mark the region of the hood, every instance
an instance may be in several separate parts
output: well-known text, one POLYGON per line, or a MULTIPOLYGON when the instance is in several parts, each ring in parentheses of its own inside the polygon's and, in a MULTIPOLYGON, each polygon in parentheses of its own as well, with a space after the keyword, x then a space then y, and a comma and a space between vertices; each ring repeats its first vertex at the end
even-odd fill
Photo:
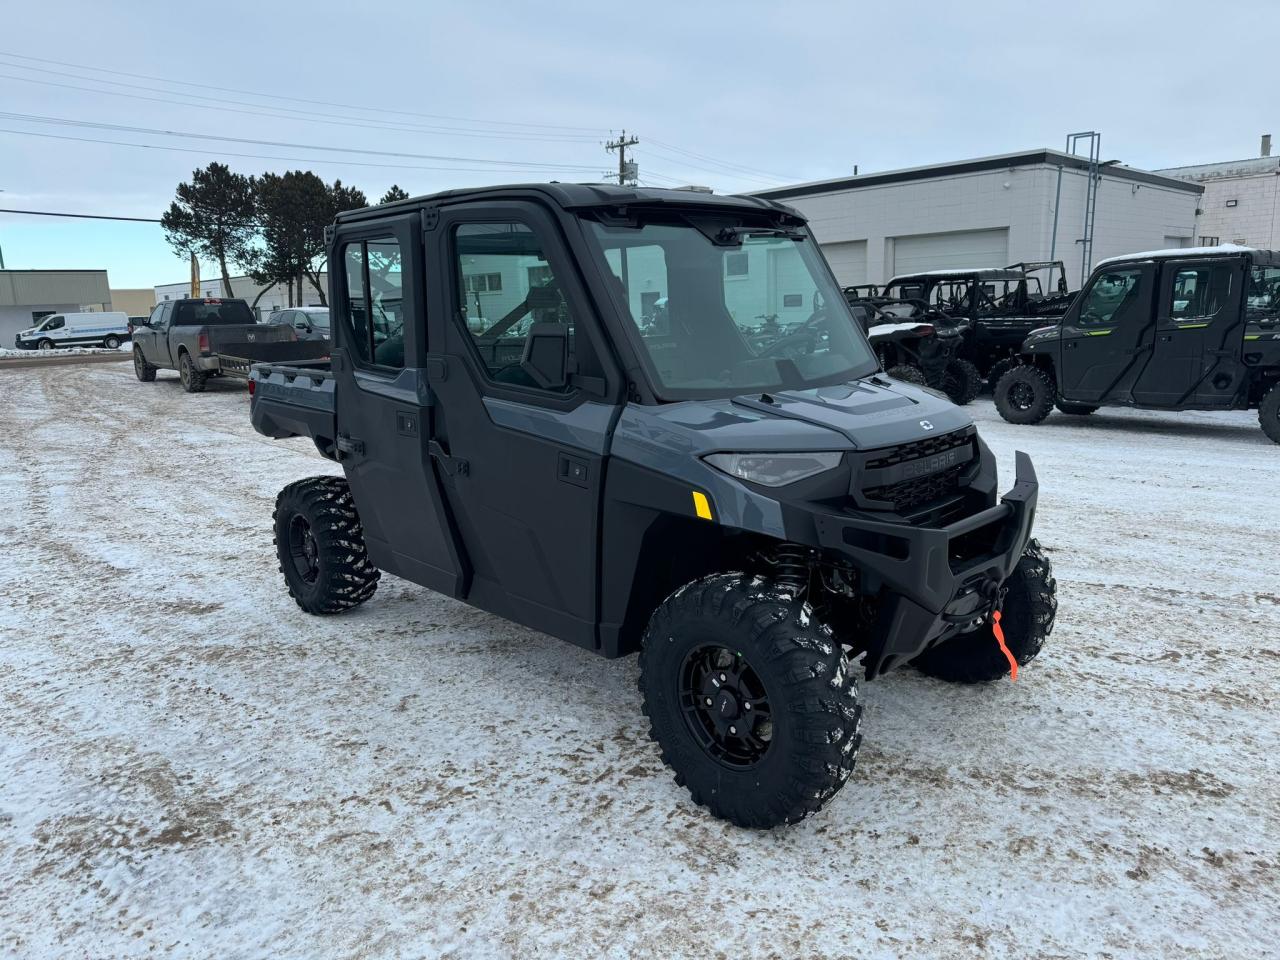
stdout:
POLYGON ((38 331, 36 327, 32 327, 19 331, 17 335, 20 337, 24 337, 33 334, 38 331))
POLYGON ((878 375, 861 381, 820 388, 747 395, 731 399, 686 401, 658 407, 627 406, 620 425, 626 434, 631 426, 648 441, 679 447, 696 457, 708 452, 799 451, 870 449, 907 442, 970 426, 973 420, 940 393, 878 375))

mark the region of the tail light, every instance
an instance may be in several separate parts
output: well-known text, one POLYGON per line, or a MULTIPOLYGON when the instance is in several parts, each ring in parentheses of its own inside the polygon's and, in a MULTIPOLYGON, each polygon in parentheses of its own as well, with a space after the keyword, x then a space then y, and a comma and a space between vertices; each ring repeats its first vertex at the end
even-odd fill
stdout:
POLYGON ((201 354, 210 353, 210 342, 208 333, 204 332, 198 333, 198 349, 201 354))
POLYGON ((915 327, 913 332, 920 336, 925 337, 933 335, 935 332, 935 327, 930 324, 920 324, 915 327))
POLYGON ((248 392, 250 399, 254 396, 256 389, 256 380, 251 376, 248 381, 248 392))

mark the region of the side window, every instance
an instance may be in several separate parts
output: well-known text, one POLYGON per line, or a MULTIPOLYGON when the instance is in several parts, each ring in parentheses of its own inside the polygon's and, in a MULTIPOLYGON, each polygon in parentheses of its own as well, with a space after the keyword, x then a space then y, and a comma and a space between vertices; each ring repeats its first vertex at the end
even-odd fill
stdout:
POLYGON ((520 365, 530 329, 535 323, 555 322, 569 327, 571 358, 573 353, 573 321, 558 281, 546 257, 543 245, 533 229, 520 222, 465 223, 456 227, 453 239, 459 302, 459 321, 465 326, 490 377, 497 382, 531 387, 536 385, 520 365))
POLYGON ((162 304, 155 307, 149 317, 149 325, 155 327, 159 325, 165 308, 163 304, 162 304))
POLYGON ((1254 266, 1247 277, 1246 304, 1247 319, 1256 322, 1270 323, 1280 319, 1280 267, 1254 266))
MULTIPOLYGON (((360 362, 386 367, 402 368, 405 363, 403 281, 400 247, 396 240, 380 238, 350 242, 344 246, 342 258, 346 284, 348 314, 346 320, 350 333, 351 346, 360 362)), ((291 318, 300 320, 302 315, 293 312, 291 318)))
POLYGON ((1141 295, 1142 269, 1116 269, 1098 275, 1081 302, 1079 325, 1086 328, 1116 326, 1128 318, 1138 306, 1141 295))
POLYGON ((65 319, 61 316, 54 316, 47 321, 44 329, 47 331, 59 330, 65 326, 65 319))
POLYGON ((1231 297, 1234 279, 1237 269, 1235 264, 1223 262, 1179 268, 1174 277, 1169 301, 1163 314, 1176 326, 1209 323, 1226 306, 1231 297))

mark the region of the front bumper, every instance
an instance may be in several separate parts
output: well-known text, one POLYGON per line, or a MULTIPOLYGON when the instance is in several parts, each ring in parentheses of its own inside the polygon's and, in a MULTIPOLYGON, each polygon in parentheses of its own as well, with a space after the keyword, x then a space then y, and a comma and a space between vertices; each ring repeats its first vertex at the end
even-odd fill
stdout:
POLYGON ((1031 536, 1039 485, 1029 455, 1016 453, 1016 482, 996 505, 943 527, 921 527, 869 519, 864 515, 815 513, 813 517, 820 547, 849 557, 862 573, 865 585, 879 587, 883 602, 864 665, 869 679, 912 659, 927 648, 958 633, 989 613, 999 588, 1016 567, 1031 536))

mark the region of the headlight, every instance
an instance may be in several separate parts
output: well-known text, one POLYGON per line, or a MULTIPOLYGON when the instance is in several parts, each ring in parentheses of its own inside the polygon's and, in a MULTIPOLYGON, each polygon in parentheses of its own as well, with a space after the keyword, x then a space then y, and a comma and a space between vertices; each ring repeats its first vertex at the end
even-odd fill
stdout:
POLYGON ((705 461, 723 472, 740 479, 767 486, 777 487, 811 477, 836 467, 840 462, 842 453, 830 452, 802 453, 722 453, 705 456, 705 461))

